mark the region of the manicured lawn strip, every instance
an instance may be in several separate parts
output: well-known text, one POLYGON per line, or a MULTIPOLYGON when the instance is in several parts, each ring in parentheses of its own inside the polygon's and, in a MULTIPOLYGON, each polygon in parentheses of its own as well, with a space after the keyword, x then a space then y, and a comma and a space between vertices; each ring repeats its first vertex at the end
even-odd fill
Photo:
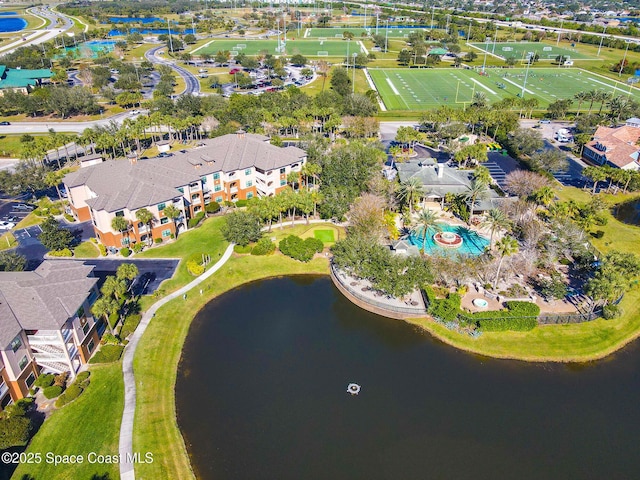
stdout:
MULTIPOLYGON (((359 52, 361 51, 357 38, 350 42, 339 39, 328 39, 322 43, 316 39, 302 40, 299 39, 291 40, 292 37, 290 33, 286 45, 286 55, 293 55, 299 53, 306 56, 316 57, 320 51, 327 51, 329 57, 340 57, 346 55, 348 48, 350 53, 359 52)), ((220 40, 216 39, 213 42, 197 51, 196 54, 201 54, 206 53, 214 55, 219 51, 229 51, 236 50, 250 56, 255 56, 262 52, 267 52, 273 54, 277 54, 276 49, 278 45, 277 39, 261 40, 233 39, 228 39, 220 40), (245 45, 246 47, 237 49, 237 45, 245 45)))
POLYGON ((86 241, 77 246, 74 250, 74 257, 79 258, 96 258, 100 256, 100 252, 95 244, 89 241, 86 241))
POLYGON ((16 225, 15 229, 19 229, 26 228, 31 226, 38 225, 44 221, 46 217, 41 217, 37 215, 33 212, 31 212, 19 222, 16 225))
POLYGON ((27 478, 57 480, 70 480, 96 478, 119 478, 119 468, 117 464, 92 464, 87 462, 87 456, 91 451, 104 455, 118 455, 119 430, 124 403, 124 389, 122 375, 122 366, 120 362, 104 366, 91 366, 90 386, 76 400, 54 413, 45 422, 28 447, 27 452, 42 453, 43 461, 39 464, 21 464, 16 471, 13 478, 27 478), (45 452, 53 452, 60 455, 83 455, 85 459, 84 463, 79 465, 64 465, 52 466, 44 461, 45 452))
POLYGON ((202 284, 204 295, 190 294, 187 301, 176 299, 158 311, 141 340, 134 361, 134 369, 136 373, 137 397, 133 447, 134 451, 154 452, 154 464, 136 465, 136 477, 141 478, 164 478, 181 479, 194 478, 184 443, 176 421, 175 398, 175 383, 181 352, 191 321, 200 309, 213 298, 249 281, 284 275, 313 273, 328 274, 328 263, 323 257, 304 264, 275 253, 275 255, 262 257, 248 256, 231 258, 218 272, 202 284))
POLYGON ((574 60, 579 59, 596 59, 597 57, 582 53, 579 48, 581 44, 576 44, 576 48, 555 46, 555 44, 540 42, 497 42, 494 49, 493 42, 487 43, 472 43, 473 46, 479 49, 478 53, 484 55, 480 51, 484 52, 486 49, 488 53, 507 58, 512 56, 521 61, 528 52, 537 52, 541 61, 554 61, 556 56, 561 55, 568 57, 574 60), (511 51, 504 51, 503 48, 511 48, 511 51), (544 51, 544 48, 550 48, 550 51, 544 51))
POLYGON ((477 339, 451 331, 431 320, 413 319, 409 322, 420 326, 442 341, 462 350, 493 357, 533 361, 584 362, 602 358, 616 351, 640 335, 640 289, 637 288, 626 294, 621 304, 624 313, 620 318, 613 320, 600 319, 587 323, 557 326, 553 325, 541 326, 527 332, 485 332, 477 339))
POLYGON ((12 232, 7 232, 0 236, 0 251, 9 249, 14 247, 18 244, 16 239, 12 232))
MULTIPOLYGON (((287 222, 284 222, 285 228, 280 230, 279 224, 274 224, 271 232, 265 232, 264 235, 271 239, 275 238, 275 242, 277 243, 284 238, 290 235, 295 235, 304 238, 313 237, 316 230, 331 230, 334 235, 334 241, 344 238, 346 234, 344 228, 340 227, 328 222, 306 225, 296 225, 292 227, 287 227, 287 222)), ((324 246, 327 246, 326 241, 324 246)))
POLYGON ((200 227, 181 234, 175 242, 167 245, 153 248, 135 255, 135 258, 178 258, 182 259, 173 277, 163 282, 161 288, 165 293, 169 293, 185 285, 195 278, 187 271, 186 264, 190 258, 200 262, 204 253, 211 256, 211 264, 215 263, 222 255, 228 244, 221 234, 220 229, 224 222, 224 217, 220 216, 206 219, 200 227))
POLYGON ((334 243, 335 241, 335 235, 333 230, 321 230, 317 229, 313 231, 313 233, 314 237, 324 242, 325 243, 334 243))

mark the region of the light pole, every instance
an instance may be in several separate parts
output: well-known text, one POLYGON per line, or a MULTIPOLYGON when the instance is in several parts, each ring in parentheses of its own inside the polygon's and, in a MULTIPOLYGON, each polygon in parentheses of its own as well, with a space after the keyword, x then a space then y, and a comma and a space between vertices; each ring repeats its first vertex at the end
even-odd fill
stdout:
POLYGON ((620 78, 625 64, 627 54, 630 42, 631 41, 626 41, 626 46, 625 51, 621 64, 619 74, 619 76, 620 78))
POLYGON ((597 53, 597 57, 598 55, 599 57, 600 53, 603 43, 603 39, 604 41, 607 26, 605 24, 604 28, 603 33, 601 37, 601 39, 597 53))
POLYGON ((433 28, 434 18, 434 11, 435 7, 433 5, 432 7, 431 22, 430 29, 430 33, 429 37, 431 41, 433 28))
POLYGON ((558 35, 556 45, 557 47, 559 44, 559 43, 562 31, 563 21, 564 20, 561 20, 561 24, 560 28, 558 32, 558 35))
POLYGON ((471 41, 470 40, 470 37, 472 21, 471 19, 469 22, 469 24, 467 38, 467 42, 471 41))
POLYGON ((528 76, 530 64, 532 63, 533 57, 529 55, 528 60, 527 67, 524 80, 521 94, 521 98, 524 99, 524 98, 528 76))
POLYGON ((496 28, 494 36, 494 40, 493 44, 492 53, 493 55, 495 53, 495 49, 497 40, 497 36, 498 26, 496 23, 496 28))
POLYGON ((167 19, 167 23, 169 35, 170 50, 173 55, 173 50, 172 37, 170 28, 170 24, 169 19, 167 19))
POLYGON ((385 53, 387 53, 388 43, 388 38, 389 24, 389 20, 387 19, 385 31, 385 53))
POLYGON ((355 94, 355 72, 356 70, 355 63, 357 55, 358 54, 354 52, 352 55, 353 57, 353 62, 352 66, 353 74, 352 79, 353 77, 352 84, 352 93, 355 94))
POLYGON ((346 66, 348 70, 348 68, 349 62, 348 64, 349 56, 350 42, 350 38, 348 38, 347 49, 346 60, 347 66, 346 66))
POLYGON ((485 73, 486 63, 488 51, 488 46, 490 41, 490 37, 485 37, 485 52, 483 64, 482 68, 482 72, 483 74, 485 73))

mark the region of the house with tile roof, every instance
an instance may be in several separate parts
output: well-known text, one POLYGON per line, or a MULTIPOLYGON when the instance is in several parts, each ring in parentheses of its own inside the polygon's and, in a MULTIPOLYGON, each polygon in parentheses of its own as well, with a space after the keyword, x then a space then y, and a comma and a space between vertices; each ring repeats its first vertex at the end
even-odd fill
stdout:
POLYGON ((612 128, 603 126, 598 127, 591 141, 585 144, 582 156, 589 163, 599 166, 608 166, 615 167, 627 170, 640 170, 639 156, 640 150, 640 146, 638 142, 640 138, 640 128, 634 125, 634 119, 630 119, 631 122, 624 126, 612 128))
POLYGON ((80 221, 92 220, 97 238, 106 246, 118 248, 134 243, 169 237, 186 228, 188 220, 198 214, 212 201, 218 202, 244 200, 259 196, 272 196, 287 187, 287 176, 292 172, 300 172, 307 158, 305 151, 295 147, 278 147, 269 143, 269 137, 239 132, 203 141, 202 146, 173 156, 140 160, 123 160, 100 162, 80 169, 65 176, 63 182, 68 193, 72 213, 80 221), (115 216, 122 216, 130 222, 130 230, 126 232, 115 232, 110 225, 115 216), (135 213, 142 208, 149 210, 155 218, 151 227, 138 221, 135 213), (174 224, 162 211, 169 205, 173 205, 182 212, 174 224))
POLYGON ((49 69, 15 69, 0 65, 0 97, 4 90, 11 90, 26 94, 34 87, 41 85, 43 81, 48 80, 53 76, 53 72, 49 69))
POLYGON ((72 379, 80 367, 87 362, 98 345, 104 326, 103 321, 94 319, 91 313, 91 306, 98 297, 97 278, 93 277, 93 267, 73 260, 46 260, 35 271, 13 272, 0 272, 0 407, 4 408, 8 404, 27 395, 39 373, 55 373, 70 372, 72 379))

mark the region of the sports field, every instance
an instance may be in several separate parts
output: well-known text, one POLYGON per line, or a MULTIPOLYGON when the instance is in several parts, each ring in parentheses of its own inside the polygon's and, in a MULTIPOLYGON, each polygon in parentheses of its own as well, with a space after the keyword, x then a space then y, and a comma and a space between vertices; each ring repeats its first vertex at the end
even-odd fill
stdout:
POLYGON ((598 58, 578 52, 575 48, 568 48, 558 47, 550 43, 538 42, 498 42, 496 43, 491 42, 487 43, 470 43, 470 45, 484 52, 486 50, 488 53, 505 58, 511 57, 515 57, 520 60, 524 60, 529 51, 538 53, 540 61, 553 61, 560 54, 573 60, 596 59, 598 58))
MULTIPOLYGON (((491 103, 509 97, 514 97, 522 94, 524 85, 524 98, 536 97, 539 102, 539 108, 543 109, 556 100, 568 98, 581 91, 599 90, 608 91, 617 96, 631 96, 640 102, 640 89, 590 73, 581 69, 547 68, 530 68, 525 87, 526 69, 521 68, 505 69, 487 69, 484 76, 473 70, 457 69, 448 69, 368 69, 385 105, 389 110, 425 110, 435 108, 441 105, 462 106, 471 102, 474 92, 483 92, 491 103)), ((583 109, 589 106, 582 104, 583 109)))
POLYGON ((361 52, 361 47, 356 40, 349 42, 345 40, 320 40, 316 39, 302 40, 298 39, 294 40, 287 40, 284 52, 277 52, 278 43, 277 40, 228 40, 215 40, 194 51, 193 53, 203 54, 204 53, 215 55, 218 51, 242 52, 250 56, 267 53, 278 55, 283 53, 287 55, 301 54, 310 57, 344 57, 348 52, 351 53, 361 52))
MULTIPOLYGON (((367 29, 360 27, 348 27, 342 28, 338 27, 316 28, 310 28, 305 31, 305 38, 341 38, 344 32, 349 32, 353 34, 356 39, 362 37, 376 34, 376 29, 375 24, 367 29)), ((407 26, 408 27, 390 28, 378 27, 377 32, 380 35, 386 36, 389 38, 407 38, 410 33, 414 33, 419 31, 424 33, 428 36, 429 28, 418 28, 407 26)))

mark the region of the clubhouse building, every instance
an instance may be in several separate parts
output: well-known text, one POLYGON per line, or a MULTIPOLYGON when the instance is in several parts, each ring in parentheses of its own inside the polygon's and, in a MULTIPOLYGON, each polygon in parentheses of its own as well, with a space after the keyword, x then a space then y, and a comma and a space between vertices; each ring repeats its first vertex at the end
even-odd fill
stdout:
POLYGON ((200 147, 173 156, 140 160, 98 161, 82 162, 82 168, 65 176, 63 180, 70 202, 72 214, 80 221, 92 221, 96 236, 105 246, 119 248, 135 243, 167 238, 186 228, 188 220, 204 210, 209 203, 250 199, 257 196, 272 196, 287 188, 287 176, 292 172, 300 172, 307 158, 306 152, 296 147, 279 147, 269 144, 269 137, 239 132, 203 141, 200 147), (151 227, 138 221, 135 212, 144 208, 151 212, 154 218, 151 227), (130 224, 129 230, 124 232, 113 230, 112 225, 113 217, 124 217, 130 224), (182 212, 175 222, 166 216, 163 211, 170 204, 182 212))
POLYGON ((0 408, 5 408, 10 403, 26 396, 40 373, 55 373, 70 372, 72 379, 80 367, 87 362, 98 345, 104 324, 93 319, 90 308, 99 295, 97 287, 98 278, 93 277, 93 266, 70 260, 46 261, 33 271, 13 272, 0 272, 0 408))
POLYGON ((640 170, 640 147, 638 143, 640 140, 640 119, 634 118, 628 120, 624 126, 612 128, 603 126, 598 127, 591 141, 584 145, 583 152, 583 158, 589 163, 599 166, 608 166, 635 171, 640 170))

